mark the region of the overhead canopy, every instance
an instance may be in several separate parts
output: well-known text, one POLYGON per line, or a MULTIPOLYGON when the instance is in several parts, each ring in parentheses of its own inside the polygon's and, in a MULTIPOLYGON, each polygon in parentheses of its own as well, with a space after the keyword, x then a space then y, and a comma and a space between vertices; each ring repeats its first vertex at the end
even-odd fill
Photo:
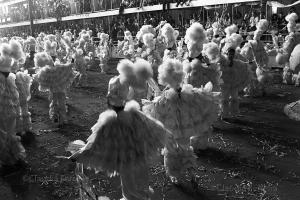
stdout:
POLYGON ((297 1, 291 4, 287 4, 287 5, 281 3, 277 1, 268 1, 267 4, 272 7, 283 8, 291 7, 296 5, 300 4, 300 0, 297 1))
POLYGON ((26 0, 10 0, 6 1, 0 1, 0 6, 7 6, 12 5, 17 3, 26 2, 26 0))
POLYGON ((255 2, 260 2, 260 0, 194 0, 196 1, 191 1, 190 5, 193 6, 210 6, 226 4, 244 3, 255 2))
POLYGON ((208 10, 217 9, 224 8, 220 5, 216 5, 218 6, 204 6, 204 8, 208 10))
POLYGON ((224 1, 216 0, 203 0, 199 1, 200 0, 196 1, 193 4, 198 3, 197 6, 204 6, 204 8, 208 10, 213 9, 218 9, 223 8, 223 5, 232 4, 233 4, 234 7, 238 7, 242 5, 258 5, 260 4, 260 0, 222 0, 224 1))

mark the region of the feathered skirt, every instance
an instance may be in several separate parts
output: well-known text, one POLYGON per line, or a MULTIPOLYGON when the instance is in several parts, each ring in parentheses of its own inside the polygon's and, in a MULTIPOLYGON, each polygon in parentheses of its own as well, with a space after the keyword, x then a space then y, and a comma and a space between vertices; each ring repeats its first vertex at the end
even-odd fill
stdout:
POLYGON ((204 89, 200 89, 194 88, 190 85, 184 85, 180 97, 176 93, 173 89, 168 90, 163 93, 161 97, 156 98, 153 102, 144 102, 143 111, 147 114, 157 119, 163 123, 167 129, 171 131, 174 137, 178 142, 182 140, 186 143, 189 142, 189 138, 193 136, 201 136, 203 133, 208 131, 211 126, 217 119, 220 111, 219 100, 220 100, 219 93, 207 92, 203 91, 204 89))
POLYGON ((137 109, 132 107, 130 102, 126 104, 125 108, 111 109, 100 114, 98 121, 92 128, 92 134, 87 140, 87 144, 80 150, 79 155, 75 157, 78 162, 83 163, 87 167, 93 168, 99 171, 104 171, 111 175, 118 173, 121 169, 131 164, 138 165, 143 164, 159 155, 159 149, 164 147, 166 140, 166 130, 160 122, 144 114, 137 109))
POLYGON ((30 88, 32 83, 32 78, 28 73, 22 72, 18 72, 16 75, 16 84, 19 94, 20 103, 23 104, 20 102, 26 101, 26 102, 30 100, 31 96, 30 88))
POLYGON ((179 144, 178 148, 170 149, 165 148, 163 152, 164 156, 164 163, 167 175, 171 177, 182 178, 182 177, 186 170, 195 166, 196 164, 196 157, 193 152, 192 148, 191 148, 184 146, 180 146, 179 144))
POLYGON ((221 88, 224 93, 225 89, 227 91, 241 91, 250 83, 253 76, 252 76, 251 72, 250 67, 247 63, 243 63, 242 61, 238 60, 234 60, 234 63, 232 67, 227 66, 223 68, 222 78, 223 82, 221 85, 221 88))
POLYGON ((5 132, 0 129, 0 166, 5 165, 12 165, 16 163, 19 159, 24 159, 26 155, 25 154, 25 150, 21 143, 19 138, 16 136, 14 136, 5 132))
POLYGON ((36 75, 36 79, 39 84, 39 90, 43 92, 49 92, 47 91, 56 92, 65 92, 71 85, 75 77, 75 73, 72 69, 71 64, 70 66, 58 67, 54 67, 46 66, 38 70, 36 75))
POLYGON ((4 74, 0 73, 0 114, 1 116, 5 116, 7 118, 14 117, 18 117, 20 113, 19 104, 19 95, 15 81, 16 78, 15 75, 10 73, 7 77, 4 74))

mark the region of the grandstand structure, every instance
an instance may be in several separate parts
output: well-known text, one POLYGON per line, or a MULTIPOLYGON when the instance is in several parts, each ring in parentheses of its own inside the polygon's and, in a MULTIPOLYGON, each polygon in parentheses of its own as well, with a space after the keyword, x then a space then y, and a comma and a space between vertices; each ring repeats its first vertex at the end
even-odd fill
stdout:
MULTIPOLYGON (((97 19, 104 19, 105 23, 111 26, 110 22, 114 16, 118 16, 121 14, 124 16, 135 15, 139 20, 139 14, 143 13, 144 14, 148 12, 164 12, 166 8, 163 4, 147 6, 140 8, 136 7, 130 8, 125 8, 122 12, 118 5, 123 0, 108 0, 96 1, 100 2, 112 3, 108 9, 88 12, 73 12, 58 18, 59 17, 46 17, 37 19, 32 14, 32 2, 35 0, 0 0, 0 18, 2 13, 10 13, 11 9, 18 5, 25 9, 28 9, 28 16, 26 20, 20 20, 17 22, 13 21, 7 16, 3 23, 3 16, 0 20, 0 34, 7 30, 24 29, 28 29, 32 30, 32 27, 55 25, 58 21, 66 24, 70 22, 81 23, 85 23, 97 19)), ((221 11, 225 9, 230 13, 234 16, 234 13, 250 13, 254 9, 255 9, 269 19, 271 17, 273 10, 278 10, 272 8, 273 6, 281 8, 300 5, 300 0, 258 0, 193 0, 187 5, 184 4, 177 7, 176 3, 170 3, 168 7, 168 13, 172 15, 172 17, 178 21, 182 18, 188 19, 190 15, 196 13, 203 16, 203 21, 206 21, 208 15, 214 15, 214 11, 217 10, 221 11)), ((74 4, 79 0, 58 0, 56 1, 66 2, 69 4, 74 4)), ((87 1, 93 2, 93 7, 96 0, 89 0, 87 1)), ((82 0, 83 2, 87 0, 82 0)))
MULTIPOLYGON (((176 3, 170 3, 169 10, 179 10, 197 8, 201 7, 205 7, 209 8, 209 7, 222 5, 229 4, 248 3, 261 2, 261 0, 192 0, 190 5, 176 6, 176 3)), ((78 14, 66 16, 61 18, 61 21, 68 21, 88 19, 106 17, 119 15, 120 13, 119 9, 110 9, 112 10, 94 12, 88 13, 78 14)), ((144 12, 148 12, 163 11, 163 6, 161 3, 160 5, 146 6, 139 8, 130 8, 124 9, 123 15, 130 14, 136 14, 144 12)), ((23 3, 27 9, 29 8, 28 3, 30 0, 12 0, 8 1, 0 2, 0 7, 8 13, 11 6, 12 7, 16 4, 23 3)), ((24 26, 30 26, 30 20, 25 21, 5 23, 0 25, 0 29, 3 29, 24 26)), ((33 19, 33 24, 36 25, 42 24, 53 23, 57 21, 57 19, 53 17, 52 18, 40 19, 33 19)))

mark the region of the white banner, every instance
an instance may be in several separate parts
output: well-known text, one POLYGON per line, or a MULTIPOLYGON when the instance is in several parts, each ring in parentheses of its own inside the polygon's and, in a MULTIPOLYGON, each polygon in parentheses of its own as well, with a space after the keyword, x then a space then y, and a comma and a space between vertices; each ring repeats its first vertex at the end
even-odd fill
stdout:
POLYGON ((11 1, 7 1, 3 3, 0 2, 0 6, 6 6, 13 5, 14 4, 23 2, 26 3, 26 0, 9 0, 11 1))
POLYGON ((272 7, 282 8, 286 8, 294 6, 300 4, 300 0, 297 1, 291 4, 285 5, 276 1, 268 1, 267 4, 268 5, 272 7))

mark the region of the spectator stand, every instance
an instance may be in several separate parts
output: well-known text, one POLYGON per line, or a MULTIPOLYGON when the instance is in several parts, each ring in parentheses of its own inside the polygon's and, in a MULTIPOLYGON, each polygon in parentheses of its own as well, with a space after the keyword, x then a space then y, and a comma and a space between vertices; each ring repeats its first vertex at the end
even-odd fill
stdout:
MULTIPOLYGON (((208 22, 218 21, 225 26, 233 22, 236 23, 240 21, 234 16, 245 17, 239 12, 246 9, 240 5, 246 5, 252 11, 260 8, 257 6, 254 10, 254 5, 260 5, 258 0, 226 0, 222 1, 216 0, 195 0, 185 3, 184 1, 176 0, 166 1, 162 4, 157 0, 143 0, 140 5, 136 0, 116 0, 112 1, 108 0, 103 0, 103 6, 96 4, 94 0, 85 0, 83 4, 77 3, 80 1, 74 0, 67 1, 58 0, 55 4, 53 0, 33 0, 35 4, 35 8, 39 10, 36 14, 34 20, 36 35, 40 32, 53 33, 56 29, 61 30, 70 29, 79 33, 81 29, 88 27, 92 30, 94 34, 98 32, 105 32, 112 36, 111 53, 111 57, 116 58, 123 57, 117 50, 117 40, 123 40, 124 31, 130 30, 134 36, 143 24, 151 24, 155 27, 160 21, 165 20, 172 24, 173 27, 180 32, 180 38, 184 36, 186 28, 192 23, 197 21, 203 24, 208 24, 207 29, 212 24, 208 22), (57 23, 57 18, 55 13, 61 13, 61 18, 60 23, 57 23), (118 9, 121 3, 124 7, 124 12, 120 13, 118 9), (46 10, 40 9, 47 2, 46 7, 51 8, 46 10), (167 12, 160 12, 167 8, 167 12), (99 12, 98 10, 105 10, 99 12), (165 5, 167 2, 168 6, 165 5)), ((0 25, 0 30, 2 35, 17 35, 25 37, 29 34, 30 21, 14 23, 0 25)), ((246 16, 244 22, 246 27, 243 29, 245 34, 249 32, 248 24, 250 19, 246 16)), ((271 43, 272 39, 269 34, 264 37, 266 43, 271 43)), ((20 4, 24 6, 24 1, 20 4)), ((249 15, 245 12, 245 16, 249 15)), ((282 43, 282 37, 280 43, 282 43)))

